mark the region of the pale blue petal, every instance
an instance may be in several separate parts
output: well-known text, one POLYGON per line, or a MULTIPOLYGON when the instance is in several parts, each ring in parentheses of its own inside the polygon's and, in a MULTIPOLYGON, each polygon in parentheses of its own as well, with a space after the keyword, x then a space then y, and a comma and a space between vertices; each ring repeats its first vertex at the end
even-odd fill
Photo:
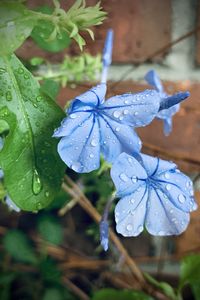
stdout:
POLYGON ((165 194, 159 190, 150 188, 149 195, 146 217, 145 225, 149 233, 153 235, 165 236, 170 235, 177 235, 182 233, 187 228, 190 218, 189 213, 184 212, 173 205, 172 201, 169 201, 165 194))
POLYGON ((155 71, 154 70, 150 70, 145 76, 145 80, 157 90, 158 92, 163 93, 163 86, 161 81, 159 77, 155 71))
POLYGON ((141 148, 141 142, 139 138, 133 129, 126 125, 121 124, 111 119, 104 115, 98 115, 98 119, 100 131, 101 141, 101 151, 103 155, 106 160, 112 163, 116 158, 117 156, 123 152, 130 153, 137 152, 137 154, 140 150, 141 148))
POLYGON ((70 109, 69 107, 68 113, 70 113, 76 110, 81 106, 85 105, 93 107, 93 108, 99 105, 104 102, 105 98, 106 90, 107 88, 105 83, 102 83, 94 87, 82 94, 76 97, 71 104, 70 109))
POLYGON ((172 119, 170 116, 168 119, 167 117, 164 121, 164 132, 165 136, 167 136, 171 133, 172 129, 172 119))
POLYGON ((159 184, 161 190, 163 191, 170 202, 179 209, 186 212, 190 212, 197 209, 197 205, 194 199, 193 183, 189 177, 182 173, 178 170, 171 170, 173 171, 168 171, 157 176, 156 179, 159 184))
POLYGON ((168 161, 163 160, 159 158, 150 156, 148 155, 142 154, 141 156, 146 170, 149 176, 156 176, 170 170, 174 170, 177 167, 175 163, 168 161))
POLYGON ((105 252, 106 251, 108 250, 109 238, 109 226, 107 221, 103 220, 100 223, 100 241, 102 246, 105 252))
POLYGON ((4 173, 2 169, 0 169, 0 179, 3 179, 4 175, 4 173))
POLYGON ((145 184, 144 184, 141 186, 131 194, 130 195, 123 198, 117 203, 115 210, 115 218, 117 226, 116 227, 117 232, 123 235, 124 236, 137 236, 143 231, 146 212, 146 208, 148 196, 147 188, 145 184))
POLYGON ((90 118, 91 118, 91 112, 78 112, 76 113, 71 113, 68 117, 64 118, 62 122, 61 121, 61 126, 54 131, 53 137, 60 137, 69 136, 78 128, 84 125, 85 122, 90 118))
POLYGON ((11 210, 13 210, 17 212, 20 212, 21 209, 14 203, 8 195, 7 195, 5 199, 5 202, 11 210))
POLYGON ((62 138, 58 144, 58 152, 62 160, 71 168, 75 171, 81 173, 87 173, 99 168, 100 154, 100 140, 98 123, 95 120, 95 115, 91 114, 89 118, 80 126, 75 127, 75 130, 72 131, 70 135, 62 138))
POLYGON ((110 65, 112 61, 112 57, 113 41, 113 30, 111 29, 109 29, 106 36, 105 45, 103 51, 102 59, 103 63, 103 67, 107 67, 110 66, 110 65))
POLYGON ((115 185, 117 191, 117 195, 120 196, 125 196, 132 193, 138 189, 141 186, 145 184, 145 179, 147 179, 147 174, 145 170, 141 165, 135 158, 131 156, 126 153, 121 153, 115 161, 111 169, 111 177, 115 185))
POLYGON ((178 105, 175 105, 167 109, 166 109, 159 111, 156 117, 160 119, 161 119, 165 120, 164 119, 172 117, 172 116, 178 112, 180 108, 180 104, 176 104, 178 105))
POLYGON ((158 112, 160 105, 160 98, 159 93, 153 90, 146 90, 136 94, 125 94, 112 97, 106 101, 104 104, 99 107, 99 111, 101 111, 109 117, 118 122, 136 127, 146 126, 148 124, 153 120, 158 112))

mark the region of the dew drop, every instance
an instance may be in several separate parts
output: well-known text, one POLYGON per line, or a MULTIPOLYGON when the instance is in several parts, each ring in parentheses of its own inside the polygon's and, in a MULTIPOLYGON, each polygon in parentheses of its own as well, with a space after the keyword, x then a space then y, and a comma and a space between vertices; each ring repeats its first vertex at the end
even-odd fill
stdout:
POLYGON ((79 172, 80 171, 82 167, 80 163, 78 162, 76 162, 72 164, 71 167, 75 172, 79 172))
POLYGON ((121 114, 121 112, 119 111, 114 111, 113 115, 115 118, 119 118, 121 114))
POLYGON ((134 204, 135 200, 133 198, 129 201, 133 204, 134 204))
POLYGON ((186 182, 186 187, 188 188, 193 184, 189 181, 186 182))
POLYGON ((161 230, 161 231, 158 232, 159 237, 160 236, 164 236, 165 234, 165 232, 161 230))
POLYGON ((135 113, 134 111, 134 115, 137 116, 138 114, 137 110, 135 113))
POLYGON ((46 191, 45 194, 46 197, 49 197, 50 195, 49 191, 46 191))
POLYGON ((164 175, 166 179, 169 179, 170 178, 170 174, 169 173, 165 173, 164 175))
POLYGON ((91 153, 89 156, 90 158, 94 158, 94 154, 91 153))
POLYGON ((33 192, 35 195, 39 194, 42 188, 42 183, 37 170, 35 169, 33 173, 33 177, 32 186, 33 192))
POLYGON ((123 120, 123 116, 120 116, 119 119, 121 122, 123 120))
POLYGON ((171 190, 171 186, 172 185, 168 184, 167 183, 166 188, 169 192, 171 190))
POLYGON ((132 176, 131 179, 133 183, 136 183, 138 180, 139 179, 135 176, 132 176))
POLYGON ((42 99, 42 95, 41 97, 40 95, 36 97, 36 101, 38 102, 42 101, 43 97, 42 99))
POLYGON ((129 100, 125 100, 124 103, 124 104, 128 105, 130 103, 129 100))
POLYGON ((120 127, 116 127, 115 130, 117 132, 121 131, 120 130, 120 127))
POLYGON ((36 108, 39 106, 35 103, 33 103, 33 106, 36 108))
POLYGON ((144 231, 143 230, 143 226, 140 225, 138 228, 138 232, 144 231))
POLYGON ((74 113, 73 113, 68 116, 72 119, 78 118, 76 117, 78 116, 74 113))
POLYGON ((184 195, 182 194, 181 193, 178 197, 178 199, 180 203, 184 203, 186 199, 184 195))
POLYGON ((12 95, 10 91, 7 91, 6 94, 6 99, 7 101, 11 101, 12 99, 12 95))
POLYGON ((130 224, 129 223, 126 227, 127 231, 131 231, 133 228, 134 227, 130 224))
POLYGON ((194 192, 192 188, 189 192, 191 196, 194 196, 194 192))
POLYGON ((129 179, 125 173, 121 173, 120 176, 119 176, 122 181, 127 182, 129 179))
POLYGON ((20 67, 18 70, 19 75, 20 74, 23 74, 24 73, 24 69, 20 67))
POLYGON ((5 73, 6 71, 6 69, 4 68, 0 68, 0 75, 5 73))
POLYGON ((126 115, 130 112, 127 110, 125 110, 123 111, 124 115, 126 115))
POLYGON ((37 209, 38 210, 42 209, 42 205, 39 201, 36 205, 37 209))
POLYGON ((97 140, 93 139, 92 138, 91 145, 94 147, 96 147, 98 144, 97 140))

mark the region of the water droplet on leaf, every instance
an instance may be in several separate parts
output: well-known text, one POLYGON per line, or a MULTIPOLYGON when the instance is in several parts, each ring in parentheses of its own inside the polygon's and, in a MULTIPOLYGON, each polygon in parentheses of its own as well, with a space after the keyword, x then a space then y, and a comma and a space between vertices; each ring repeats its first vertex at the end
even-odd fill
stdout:
POLYGON ((39 176, 38 172, 35 168, 33 175, 33 179, 32 186, 33 192, 35 195, 39 194, 42 188, 42 183, 39 176))

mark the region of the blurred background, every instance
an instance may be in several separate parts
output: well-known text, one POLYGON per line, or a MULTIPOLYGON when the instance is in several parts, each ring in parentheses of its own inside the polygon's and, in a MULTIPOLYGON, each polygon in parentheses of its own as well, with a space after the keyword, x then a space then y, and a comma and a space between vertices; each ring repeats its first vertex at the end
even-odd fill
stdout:
MULTIPOLYGON (((100 58, 107 30, 112 27, 114 34, 113 63, 109 71, 108 96, 129 92, 138 92, 149 86, 144 82, 144 76, 148 70, 155 69, 163 81, 167 92, 171 94, 179 91, 190 90, 191 96, 182 105, 180 110, 174 118, 172 133, 166 138, 163 133, 163 123, 156 119, 148 126, 137 130, 143 142, 143 152, 149 154, 173 161, 194 180, 196 190, 195 197, 200 205, 200 121, 200 1, 196 0, 111 0, 101 2, 104 11, 109 15, 102 25, 94 28, 95 42, 85 35, 87 44, 84 50, 93 56, 93 64, 86 77, 82 75, 86 72, 83 64, 73 77, 69 76, 67 69, 71 67, 68 61, 80 55, 80 51, 75 43, 71 42, 66 50, 59 52, 44 50, 30 37, 21 48, 17 50, 17 54, 35 75, 40 79, 54 79, 60 86, 57 101, 63 108, 68 100, 72 99, 98 82, 101 67, 100 58)), ((11 212, 2 204, 0 211, 0 265, 0 299, 36 299, 49 300, 80 299, 87 300, 98 290, 104 287, 125 289, 138 288, 137 281, 133 279, 116 245, 111 243, 109 251, 105 253, 99 245, 98 225, 94 221, 95 213, 90 214, 90 208, 82 206, 72 195, 61 192, 59 196, 49 208, 37 214, 11 212)), ((128 238, 118 237, 131 257, 144 271, 154 275, 157 279, 167 281, 175 287, 180 273, 180 261, 189 254, 200 254, 200 216, 198 210, 191 214, 191 221, 187 231, 177 237, 153 237, 145 232, 136 238, 128 238)), ((101 213, 114 188, 109 178, 109 170, 79 176, 67 169, 67 175, 73 179, 92 204, 96 212, 101 213)), ((27 0, 29 8, 35 8, 42 5, 51 5, 51 1, 27 0)), ((184 299, 194 299, 190 287, 184 290, 184 299)), ((75 1, 61 1, 63 8, 69 8, 75 1)), ((111 210, 110 219, 111 227, 115 230, 115 224, 111 210)), ((88 0, 87 5, 95 5, 98 1, 88 0)), ((95 297, 91 299, 108 299, 95 297)))

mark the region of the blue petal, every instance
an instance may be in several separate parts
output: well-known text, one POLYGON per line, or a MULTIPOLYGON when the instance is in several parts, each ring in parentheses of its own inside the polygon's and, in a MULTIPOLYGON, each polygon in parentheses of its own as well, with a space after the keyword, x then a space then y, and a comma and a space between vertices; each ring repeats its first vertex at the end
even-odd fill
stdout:
POLYGON ((110 65, 112 61, 112 57, 113 41, 113 30, 111 29, 109 29, 107 33, 106 39, 105 41, 105 45, 104 47, 102 60, 103 62, 103 66, 107 67, 110 66, 110 65))
POLYGON ((149 197, 147 209, 145 225, 149 233, 153 235, 165 236, 170 235, 176 235, 180 234, 187 228, 190 218, 189 213, 184 212, 173 205, 173 203, 166 198, 166 195, 159 190, 151 188, 149 193, 149 197))
POLYGON ((141 155, 147 174, 150 176, 158 176, 158 175, 170 170, 174 170, 177 167, 175 163, 168 161, 163 160, 156 157, 154 157, 147 155, 143 154, 141 155))
POLYGON ((159 92, 161 93, 165 92, 163 90, 163 86, 161 81, 159 77, 155 71, 154 70, 150 70, 145 76, 145 80, 151 85, 159 92))
POLYGON ((89 119, 86 114, 85 122, 78 126, 77 127, 77 123, 74 128, 68 136, 62 138, 58 144, 58 152, 62 160, 71 168, 75 171, 81 173, 87 173, 99 168, 100 154, 100 140, 98 122, 97 122, 94 114, 91 114, 89 119))
POLYGON ((62 122, 61 121, 61 126, 54 131, 53 137, 60 137, 69 136, 78 128, 84 125, 84 124, 91 116, 91 112, 74 112, 76 113, 71 113, 68 117, 64 118, 62 122))
POLYGON ((128 126, 119 123, 109 118, 104 115, 98 115, 98 120, 100 129, 101 143, 101 151, 104 156, 105 159, 110 162, 114 162, 117 156, 123 152, 131 153, 135 152, 139 152, 141 148, 141 142, 139 138, 132 128, 128 126))
POLYGON ((130 125, 134 127, 139 127, 144 126, 150 123, 155 117, 158 112, 160 105, 160 96, 156 91, 152 90, 146 90, 136 94, 125 94, 112 97, 105 102, 104 104, 99 107, 99 110, 102 110, 104 114, 116 121, 125 124, 130 125))
POLYGON ((105 252, 106 251, 108 250, 109 238, 109 226, 107 221, 102 220, 100 223, 100 238, 101 244, 105 252))
POLYGON ((193 184, 189 177, 182 173, 178 170, 171 170, 156 176, 156 178, 163 193, 165 193, 166 198, 175 206, 179 209, 183 211, 188 212, 187 213, 197 209, 197 205, 194 199, 193 184))
POLYGON ((166 118, 164 121, 164 132, 165 136, 167 136, 171 133, 172 129, 172 118, 166 118))
POLYGON ((105 82, 94 87, 82 94, 78 96, 73 100, 69 109, 68 112, 69 113, 73 112, 82 105, 88 105, 92 107, 97 107, 95 106, 99 105, 104 102, 105 98, 106 90, 107 88, 105 82))
POLYGON ((187 90, 187 92, 180 92, 175 94, 171 96, 167 96, 167 97, 165 96, 162 98, 161 99, 159 111, 163 110, 168 109, 173 106, 178 104, 190 96, 190 94, 187 90))
POLYGON ((143 181, 147 178, 147 174, 145 170, 141 165, 135 158, 131 156, 126 153, 123 153, 119 155, 119 156, 115 161, 111 169, 111 177, 115 185, 117 191, 117 195, 120 196, 125 196, 132 193, 137 190, 140 186, 144 185, 145 181, 143 181))
POLYGON ((160 119, 161 119, 165 120, 164 119, 172 117, 172 116, 178 112, 180 108, 180 104, 176 104, 178 105, 175 105, 167 109, 166 109, 159 111, 159 112, 156 117, 160 119))
POLYGON ((4 175, 4 173, 2 169, 0 169, 0 179, 3 179, 4 175))
POLYGON ((5 202, 11 210, 13 210, 17 212, 20 212, 20 208, 14 203, 8 195, 7 194, 5 201, 5 202))
POLYGON ((143 230, 144 220, 145 222, 146 208, 148 196, 147 187, 143 182, 143 185, 138 188, 133 193, 128 196, 126 196, 119 201, 116 206, 115 211, 115 218, 117 226, 116 227, 117 232, 122 234, 124 236, 136 236, 140 234, 143 230))

